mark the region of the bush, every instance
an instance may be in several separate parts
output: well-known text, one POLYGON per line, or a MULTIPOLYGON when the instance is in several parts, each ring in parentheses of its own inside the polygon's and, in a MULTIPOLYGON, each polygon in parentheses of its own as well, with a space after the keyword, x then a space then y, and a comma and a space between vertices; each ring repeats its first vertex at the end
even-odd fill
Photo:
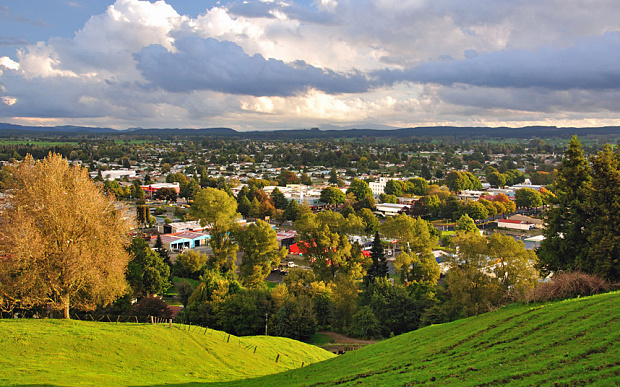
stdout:
POLYGON ((172 317, 172 311, 168 307, 167 303, 158 297, 144 297, 141 301, 134 306, 131 311, 131 314, 137 316, 141 321, 149 317, 147 316, 152 316, 161 318, 168 319, 172 317))
POLYGON ((541 302, 571 298, 575 298, 581 296, 588 296, 608 291, 610 287, 609 283, 601 277, 595 275, 587 274, 580 272, 571 272, 569 273, 560 273, 555 275, 551 281, 538 285, 527 298, 528 302, 541 302))

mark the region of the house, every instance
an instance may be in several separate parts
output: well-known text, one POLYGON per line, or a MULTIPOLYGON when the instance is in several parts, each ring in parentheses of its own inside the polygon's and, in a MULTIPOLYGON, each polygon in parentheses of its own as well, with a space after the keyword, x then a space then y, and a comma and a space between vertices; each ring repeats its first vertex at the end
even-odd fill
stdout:
POLYGON ((381 204, 377 204, 375 213, 386 217, 389 216, 395 216, 411 208, 411 205, 401 204, 383 203, 381 204))
POLYGON ((518 230, 528 231, 534 228, 534 224, 521 220, 501 219, 496 221, 499 228, 505 228, 509 229, 518 230))
POLYGON ((535 228, 540 229, 544 228, 544 221, 542 220, 523 215, 516 214, 507 218, 509 220, 515 220, 524 221, 522 222, 533 224, 535 228))
POLYGON ((203 229, 200 224, 200 221, 190 221, 186 222, 178 222, 167 224, 161 226, 159 231, 165 234, 174 234, 185 231, 202 231, 203 229))

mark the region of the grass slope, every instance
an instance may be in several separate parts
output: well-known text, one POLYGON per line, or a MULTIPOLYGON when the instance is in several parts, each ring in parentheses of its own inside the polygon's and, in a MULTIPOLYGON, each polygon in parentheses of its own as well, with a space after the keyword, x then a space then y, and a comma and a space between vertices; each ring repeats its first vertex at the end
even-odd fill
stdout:
POLYGON ((334 355, 317 347, 284 338, 258 336, 240 338, 209 329, 205 335, 205 328, 192 327, 191 331, 162 325, 52 320, 5 320, 0 321, 0 385, 27 385, 38 384, 61 385, 135 385, 180 384, 232 380, 260 376, 287 370, 330 358, 334 355))
POLYGON ((620 385, 620 292, 615 292, 596 296, 545 304, 514 305, 495 312, 446 324, 431 326, 345 354, 337 358, 300 369, 266 377, 229 383, 217 383, 210 386, 328 386, 337 385, 404 386, 429 385, 443 386, 540 385, 568 385, 609 386, 620 385))

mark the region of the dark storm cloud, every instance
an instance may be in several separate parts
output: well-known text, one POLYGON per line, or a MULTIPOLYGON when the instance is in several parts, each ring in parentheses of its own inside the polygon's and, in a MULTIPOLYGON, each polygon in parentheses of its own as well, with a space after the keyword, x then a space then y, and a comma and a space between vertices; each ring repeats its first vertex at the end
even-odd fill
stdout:
POLYGON ((384 70, 373 73, 378 84, 392 84, 398 82, 430 83, 451 86, 462 84, 481 87, 504 88, 537 88, 553 90, 567 90, 574 89, 593 90, 620 89, 620 33, 613 32, 579 41, 575 46, 562 49, 546 48, 536 51, 515 50, 486 53, 477 56, 470 52, 465 56, 471 59, 436 62, 427 62, 413 68, 402 70, 384 70))
POLYGON ((260 55, 249 56, 236 44, 229 42, 221 42, 210 38, 206 39, 187 37, 178 40, 175 45, 176 52, 170 52, 160 45, 152 45, 142 49, 140 53, 134 55, 138 68, 151 87, 159 87, 170 92, 187 92, 197 90, 208 90, 233 94, 259 96, 293 96, 312 88, 331 94, 366 92, 369 88, 366 78, 358 73, 348 74, 340 74, 330 70, 322 69, 309 65, 302 61, 287 63, 279 60, 267 59, 260 55))

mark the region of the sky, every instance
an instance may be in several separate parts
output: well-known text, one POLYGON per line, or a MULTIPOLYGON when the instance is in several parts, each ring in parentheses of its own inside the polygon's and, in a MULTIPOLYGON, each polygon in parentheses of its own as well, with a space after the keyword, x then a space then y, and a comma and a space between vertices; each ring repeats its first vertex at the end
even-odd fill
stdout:
POLYGON ((227 127, 239 130, 266 130, 312 128, 374 128, 436 126, 499 126, 518 127, 534 125, 574 126, 578 127, 620 125, 620 2, 614 0, 249 0, 242 1, 180 0, 153 1, 127 0, 1 0, 0 5, 0 122, 28 125, 79 125, 117 128, 194 128, 227 127))

